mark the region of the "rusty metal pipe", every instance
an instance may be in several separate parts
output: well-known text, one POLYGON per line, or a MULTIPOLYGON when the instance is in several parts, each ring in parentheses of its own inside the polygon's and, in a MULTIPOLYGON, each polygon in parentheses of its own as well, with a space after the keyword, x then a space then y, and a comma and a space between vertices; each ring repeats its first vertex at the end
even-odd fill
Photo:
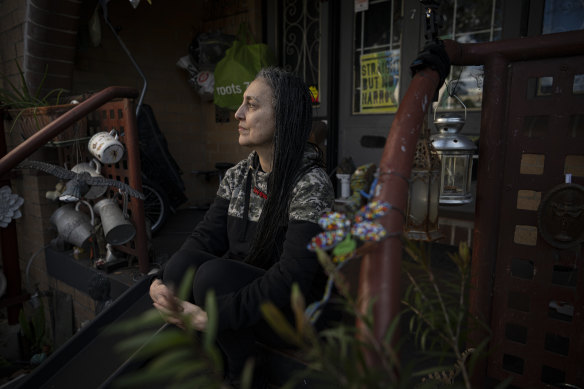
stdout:
MULTIPOLYGON (((0 160, 0 184, 10 184, 7 173, 19 163, 75 122, 114 98, 120 98, 125 97, 134 98, 139 94, 136 89, 127 87, 111 86, 95 94, 43 128, 7 154, 3 135, 0 144, 0 155, 4 155, 0 160)), ((0 238, 2 245, 2 256, 7 277, 8 285, 6 300, 22 302, 17 298, 22 294, 17 239, 15 223, 11 222, 7 229, 1 229, 0 238)), ((10 324, 16 324, 18 319, 18 313, 20 309, 20 304, 14 304, 10 303, 8 307, 8 319, 10 324)), ((143 248, 140 258, 140 271, 146 271, 147 254, 143 248)), ((0 124, 0 133, 4 135, 3 120, 0 124)), ((145 233, 141 233, 140 239, 145 239, 145 233)))
POLYGON ((584 30, 551 34, 532 37, 528 37, 481 43, 461 44, 451 40, 445 40, 444 43, 452 65, 481 65, 485 64, 489 61, 490 57, 496 54, 505 58, 510 62, 575 55, 581 55, 584 51, 584 30))
POLYGON ((0 159, 0 177, 7 173, 22 161, 48 142, 75 122, 114 98, 121 98, 123 97, 134 98, 139 94, 136 89, 128 87, 113 86, 105 89, 95 94, 89 98, 44 127, 25 141, 16 147, 0 159))
MULTIPOLYGON (((584 31, 577 31, 486 43, 460 44, 451 40, 443 41, 452 65, 485 65, 485 87, 481 128, 480 154, 487 160, 479 164, 479 178, 486 177, 485 183, 499 183, 497 170, 502 168, 488 158, 496 154, 502 138, 498 129, 505 110, 504 93, 506 86, 506 69, 508 62, 561 56, 580 55, 584 50, 584 31)), ((415 146, 424 117, 438 83, 438 74, 428 69, 415 75, 393 121, 380 163, 380 190, 375 199, 384 201, 405 210, 408 189, 406 183, 396 175, 382 173, 392 171, 406 177, 410 176, 415 146)), ((373 300, 374 335, 377 340, 381 340, 392 321, 398 315, 401 295, 400 280, 402 245, 398 239, 388 239, 363 258, 358 290, 359 310, 364 313, 373 300)), ((496 247, 487 240, 496 233, 497 223, 495 216, 478 212, 475 218, 476 224, 473 239, 473 281, 480 285, 471 296, 476 315, 488 319, 488 307, 484 306, 490 294, 490 281, 487 276, 490 272, 479 269, 487 266, 496 255, 496 247)), ((380 220, 388 232, 400 232, 403 227, 403 218, 393 212, 380 220)), ((477 191, 477 211, 486 195, 498 195, 498 184, 485 189, 480 183, 481 192, 477 191)), ((380 363, 372 352, 366 351, 367 363, 372 366, 380 363)), ((357 326, 362 332, 364 323, 358 322, 357 326)))
MULTIPOLYGON (((500 55, 495 54, 490 56, 485 65, 485 72, 483 102, 483 109, 481 117, 481 127, 489 131, 481 131, 479 146, 479 155, 483 156, 478 166, 478 174, 480 178, 477 183, 472 255, 469 300, 470 314, 483 323, 490 325, 491 294, 494 270, 494 261, 489 259, 496 258, 498 245, 492 243, 498 234, 499 218, 500 214, 492 209, 500 209, 500 194, 504 191, 503 184, 504 160, 500 157, 504 152, 506 141, 506 136, 504 128, 501 124, 506 108, 507 72, 509 62, 500 55)), ((479 344, 490 335, 482 326, 478 326, 475 322, 469 322, 470 326, 469 340, 474 346, 479 344)), ((475 373, 472 378, 474 386, 481 387, 482 373, 486 368, 486 359, 480 359, 475 367, 475 373)))
MULTIPOLYGON (((429 69, 425 69, 415 74, 403 100, 400 105, 389 132, 379 166, 380 173, 378 182, 380 189, 374 199, 389 202, 393 206, 405 211, 407 203, 408 184, 402 177, 410 177, 417 142, 424 119, 439 83, 439 77, 437 72, 429 69)), ((401 290, 400 286, 402 245, 400 238, 389 238, 382 242, 370 253, 364 256, 361 266, 358 294, 359 309, 361 313, 366 313, 369 305, 373 300, 374 329, 373 336, 379 340, 383 338, 392 321, 399 314, 401 290)), ((394 210, 380 220, 388 233, 401 232, 404 224, 403 216, 394 210)), ((368 364, 373 366, 379 363, 379 357, 367 351, 366 356, 368 364)), ((357 326, 360 331, 364 330, 363 323, 357 321, 357 326)))
MULTIPOLYGON (((127 120, 127 125, 126 142, 128 171, 137 173, 128 175, 129 185, 134 188, 142 188, 141 165, 140 157, 139 138, 137 123, 137 117, 132 114, 133 108, 132 104, 128 104, 124 109, 127 120)), ((136 234, 135 238, 139 269, 140 273, 145 274, 149 271, 150 266, 147 245, 148 238, 145 227, 146 223, 144 211, 144 201, 140 199, 132 199, 135 203, 134 209, 132 213, 136 229, 136 234)))

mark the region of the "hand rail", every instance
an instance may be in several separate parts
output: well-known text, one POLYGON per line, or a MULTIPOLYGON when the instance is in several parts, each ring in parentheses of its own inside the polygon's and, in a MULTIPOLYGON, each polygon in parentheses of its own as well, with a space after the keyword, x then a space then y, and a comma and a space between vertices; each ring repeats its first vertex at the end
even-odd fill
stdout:
MULTIPOLYGON (((508 62, 574 55, 581 55, 584 50, 584 30, 493 42, 461 44, 451 40, 444 40, 445 48, 452 65, 485 65, 485 80, 481 124, 481 155, 497 155, 499 142, 500 121, 505 109, 504 95, 506 87, 503 76, 508 62)), ((416 145, 424 118, 438 84, 438 72, 427 68, 415 74, 392 123, 380 163, 379 191, 374 199, 387 202, 400 209, 406 209, 408 185, 401 177, 410 177, 416 145)), ((400 275, 401 270, 402 244, 400 238, 388 238, 363 257, 358 292, 359 310, 366 313, 372 300, 376 302, 373 307, 375 339, 382 340, 390 324, 400 313, 401 285, 400 275)), ((496 158, 489 158, 489 161, 479 164, 479 181, 477 191, 484 195, 477 199, 472 259, 473 267, 472 275, 475 286, 471 291, 471 300, 474 304, 475 313, 488 318, 487 307, 490 281, 485 275, 478 276, 475 268, 482 266, 496 256, 496 246, 487 240, 496 234, 496 213, 490 212, 478 213, 484 199, 496 194, 500 190, 498 176, 502 168, 496 158), (480 186, 484 180, 486 187, 480 186)), ((401 232, 403 228, 404 218, 397 212, 391 212, 380 220, 388 233, 401 232)), ((380 363, 373 352, 366 352, 367 364, 374 366, 380 363)), ((363 323, 357 322, 358 329, 363 329, 363 323)), ((490 275, 489 271, 481 274, 490 275)))
MULTIPOLYGON (((429 108, 439 82, 439 76, 437 72, 426 67, 416 73, 400 105, 392 124, 379 165, 378 193, 374 198, 390 203, 394 208, 406 210, 409 183, 401 177, 410 177, 417 143, 426 112, 429 108)), ((402 242, 399 236, 384 240, 362 258, 358 292, 359 310, 364 313, 368 311, 371 301, 375 301, 373 308, 374 321, 373 336, 378 340, 383 338, 393 319, 397 317, 400 311, 402 242)), ((404 221, 401 212, 391 211, 380 220, 389 235, 396 232, 401 233, 404 221)), ((365 352, 368 366, 376 366, 379 362, 376 353, 365 352)), ((361 332, 364 323, 357 322, 358 328, 361 332)))
POLYGON ((138 92, 135 88, 116 86, 111 86, 93 95, 89 98, 44 127, 4 156, 0 160, 0 177, 4 176, 9 171, 53 138, 73 124, 76 121, 82 118, 112 99, 125 97, 134 98, 138 96, 138 92))
MULTIPOLYGON (((16 147, 0 159, 0 185, 9 184, 8 172, 22 161, 60 133, 64 131, 76 121, 82 118, 112 99, 127 97, 135 98, 139 93, 134 88, 113 86, 100 91, 89 98, 44 127, 38 132, 16 147)), ((9 284, 6 297, 10 297, 15 301, 21 298, 20 273, 20 268, 18 260, 18 249, 15 223, 10 223, 8 228, 0 229, 0 236, 2 243, 2 255, 4 259, 4 265, 9 284)), ((20 305, 8 305, 8 319, 10 324, 17 323, 20 305)), ((4 138, 0 143, 0 154, 6 153, 4 138)), ((4 137, 3 122, 0 122, 0 134, 4 137)), ((141 268, 143 263, 147 260, 141 259, 141 268)))

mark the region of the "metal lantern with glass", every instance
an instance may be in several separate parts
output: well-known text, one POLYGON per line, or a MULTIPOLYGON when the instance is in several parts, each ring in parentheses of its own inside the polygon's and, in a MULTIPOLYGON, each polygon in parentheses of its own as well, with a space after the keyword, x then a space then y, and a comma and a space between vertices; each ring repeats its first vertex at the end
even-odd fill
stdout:
POLYGON ((407 208, 407 217, 404 229, 408 239, 427 241, 433 241, 443 237, 439 231, 438 220, 438 203, 440 183, 440 159, 430 142, 429 135, 429 130, 426 125, 416 146, 416 150, 409 183, 409 188, 407 208))
POLYGON ((464 125, 466 120, 466 107, 457 95, 451 96, 456 98, 464 108, 464 118, 458 113, 451 112, 440 114, 437 118, 436 115, 437 108, 434 112, 434 122, 439 134, 432 135, 431 138, 433 146, 440 157, 442 165, 439 203, 446 205, 457 205, 470 203, 472 200, 471 185, 471 177, 473 157, 474 152, 477 148, 475 144, 468 138, 459 133, 464 125))

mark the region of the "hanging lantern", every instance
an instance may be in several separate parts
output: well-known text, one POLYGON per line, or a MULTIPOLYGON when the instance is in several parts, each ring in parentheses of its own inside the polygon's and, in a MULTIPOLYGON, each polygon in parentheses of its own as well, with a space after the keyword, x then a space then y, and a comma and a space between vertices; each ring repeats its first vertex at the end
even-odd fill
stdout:
POLYGON ((441 173, 440 194, 439 200, 440 204, 452 205, 466 204, 472 202, 471 183, 472 161, 474 152, 477 147, 471 140, 459 133, 466 121, 466 107, 456 95, 453 96, 463 105, 465 110, 464 117, 457 113, 445 113, 436 118, 436 109, 434 113, 434 123, 439 133, 431 136, 432 144, 440 157, 442 169, 441 173))
POLYGON ((407 208, 407 217, 404 229, 407 237, 412 240, 433 241, 443 237, 438 228, 438 206, 440 183, 440 159, 437 153, 432 146, 429 137, 429 129, 423 129, 422 135, 417 144, 410 179, 407 208))

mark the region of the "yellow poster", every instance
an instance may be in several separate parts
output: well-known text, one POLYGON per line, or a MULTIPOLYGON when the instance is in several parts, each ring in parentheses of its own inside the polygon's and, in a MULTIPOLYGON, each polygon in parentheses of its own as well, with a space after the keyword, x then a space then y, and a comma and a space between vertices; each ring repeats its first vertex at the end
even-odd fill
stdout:
POLYGON ((392 113, 396 112, 398 103, 399 57, 399 51, 387 51, 365 54, 360 57, 360 113, 392 113))

